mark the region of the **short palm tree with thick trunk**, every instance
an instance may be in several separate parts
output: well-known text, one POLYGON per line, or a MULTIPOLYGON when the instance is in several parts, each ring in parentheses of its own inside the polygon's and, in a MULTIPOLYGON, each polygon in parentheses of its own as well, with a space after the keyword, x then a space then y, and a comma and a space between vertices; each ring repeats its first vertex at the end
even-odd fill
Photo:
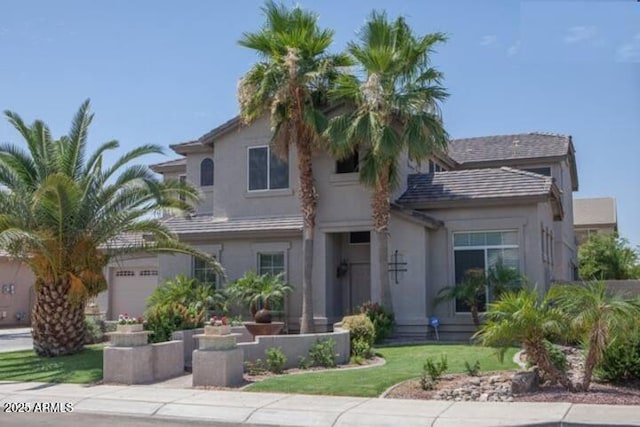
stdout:
POLYGON ((239 83, 238 94, 241 118, 246 123, 250 123, 266 114, 270 115, 272 133, 272 146, 281 158, 287 159, 290 144, 294 146, 298 157, 299 193, 304 224, 303 239, 303 268, 301 333, 313 332, 312 282, 313 247, 317 200, 318 196, 313 183, 312 158, 315 149, 320 146, 320 135, 327 123, 323 112, 327 107, 327 93, 329 86, 342 67, 350 64, 348 57, 344 55, 332 55, 327 51, 333 40, 333 30, 319 28, 316 15, 296 7, 291 9, 271 1, 263 7, 266 22, 258 32, 243 34, 240 44, 256 51, 261 59, 244 76, 239 83))
POLYGON ((337 158, 346 158, 358 150, 363 154, 359 166, 360 181, 373 189, 372 206, 373 229, 377 236, 378 248, 377 262, 380 266, 378 279, 381 289, 380 303, 392 309, 391 293, 388 270, 388 230, 390 215, 390 198, 392 189, 398 184, 397 174, 402 153, 406 152, 410 160, 419 162, 446 148, 448 138, 440 116, 439 103, 447 97, 447 91, 440 85, 442 74, 430 65, 430 55, 435 44, 445 41, 444 34, 437 33, 420 36, 415 34, 402 17, 390 22, 385 14, 374 12, 359 34, 359 41, 349 43, 348 52, 355 60, 358 70, 357 74, 341 75, 331 93, 334 101, 346 104, 347 112, 331 119, 325 135, 329 142, 330 150, 337 158))
POLYGON ((117 141, 106 142, 93 153, 87 153, 87 135, 93 115, 89 113, 89 101, 85 101, 75 116, 69 133, 57 140, 52 137, 46 124, 39 120, 28 126, 16 113, 8 111, 4 113, 24 141, 23 145, 0 144, 0 248, 28 265, 35 275, 35 300, 32 312, 33 343, 35 352, 46 357, 77 353, 83 348, 85 338, 84 309, 88 299, 107 289, 104 269, 112 257, 144 251, 187 253, 207 258, 220 272, 220 266, 209 257, 177 241, 174 235, 155 217, 164 212, 177 213, 189 211, 199 197, 194 187, 174 181, 162 182, 145 166, 129 164, 143 155, 162 152, 158 146, 142 145, 124 154, 108 167, 103 164, 105 154, 118 148, 117 141), (118 238, 127 234, 127 239, 118 238))
POLYGON ((570 320, 569 325, 573 330, 576 336, 581 337, 586 354, 585 358, 584 373, 582 383, 576 385, 576 390, 585 391, 589 389, 595 367, 602 361, 606 348, 614 341, 623 337, 636 328, 629 328, 629 325, 640 320, 640 309, 637 303, 629 300, 625 300, 621 295, 608 291, 605 283, 601 281, 596 281, 579 285, 556 285, 550 289, 548 296, 560 309, 564 311, 570 320))

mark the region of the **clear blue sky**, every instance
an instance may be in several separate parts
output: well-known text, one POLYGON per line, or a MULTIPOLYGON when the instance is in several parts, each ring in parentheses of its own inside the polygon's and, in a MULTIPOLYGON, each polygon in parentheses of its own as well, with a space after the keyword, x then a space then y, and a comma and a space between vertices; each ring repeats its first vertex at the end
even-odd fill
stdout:
MULTIPOLYGON (((580 181, 579 197, 612 196, 617 198, 621 234, 640 245, 640 167, 640 4, 634 0, 576 1, 421 1, 397 0, 319 1, 303 0, 298 3, 320 14, 320 25, 336 29, 334 51, 342 50, 373 8, 386 9, 391 16, 405 15, 418 33, 441 31, 449 34, 449 42, 441 46, 432 60, 445 73, 445 84, 451 94, 443 109, 447 128, 453 137, 461 137, 534 131, 546 131, 572 135, 576 146, 580 181)), ((29 121, 39 117, 48 123, 56 136, 66 132, 73 113, 84 99, 90 97, 96 117, 91 135, 92 145, 116 138, 127 148, 143 143, 170 144, 195 138, 237 114, 236 82, 256 59, 252 52, 236 45, 242 32, 256 30, 262 22, 260 11, 261 1, 155 0, 68 1, 3 1, 0 10, 0 109, 16 111, 29 121)), ((4 120, 0 125, 0 142, 20 142, 15 133, 4 120)))

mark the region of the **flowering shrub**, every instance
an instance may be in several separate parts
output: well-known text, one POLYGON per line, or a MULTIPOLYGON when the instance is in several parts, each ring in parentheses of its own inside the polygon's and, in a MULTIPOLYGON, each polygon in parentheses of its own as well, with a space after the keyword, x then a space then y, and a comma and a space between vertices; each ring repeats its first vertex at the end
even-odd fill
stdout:
POLYGON ((375 343, 380 343, 391 334, 394 321, 394 313, 377 303, 367 302, 360 307, 360 313, 364 314, 372 321, 375 332, 375 343))
POLYGON ((218 316, 213 316, 210 320, 209 324, 212 326, 225 326, 228 324, 226 315, 221 317, 221 318, 216 317, 218 316))
POLYGON ((120 314, 118 318, 118 324, 122 325, 126 325, 143 324, 145 319, 141 316, 137 317, 130 317, 127 313, 123 314, 120 314))

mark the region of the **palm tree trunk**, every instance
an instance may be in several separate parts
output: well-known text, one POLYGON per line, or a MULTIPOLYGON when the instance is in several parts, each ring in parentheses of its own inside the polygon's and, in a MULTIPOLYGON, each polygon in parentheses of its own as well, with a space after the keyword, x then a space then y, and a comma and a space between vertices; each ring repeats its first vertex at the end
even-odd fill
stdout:
POLYGON ((480 328, 480 322, 479 315, 478 306, 474 304, 473 303, 470 307, 471 314, 472 318, 472 320, 476 328, 480 328))
MULTIPOLYGON (((298 138, 297 148, 300 185, 300 196, 304 227, 303 232, 303 272, 302 295, 302 315, 300 333, 313 333, 314 329, 312 276, 313 258, 314 234, 317 198, 313 182, 312 165, 312 155, 311 148, 308 141, 298 138)), ((303 135, 303 132, 298 132, 298 135, 303 135)))
POLYGON ((85 336, 85 327, 84 318, 85 300, 73 304, 69 299, 69 283, 60 282, 46 283, 39 280, 35 286, 35 302, 32 313, 32 330, 34 351, 40 356, 50 357, 74 354, 82 350, 84 346, 85 336))
POLYGON ((373 227, 376 234, 378 244, 377 261, 379 266, 378 271, 378 279, 380 286, 381 296, 380 303, 385 307, 393 311, 392 299, 388 269, 388 227, 390 216, 390 193, 388 168, 379 176, 379 180, 374 190, 372 205, 372 217, 373 227))
POLYGON ((559 383, 566 389, 571 392, 577 391, 577 389, 565 373, 556 368, 551 361, 551 358, 547 350, 543 344, 524 343, 526 353, 534 359, 539 368, 549 376, 551 380, 559 383))
POLYGON ((592 336, 590 342, 589 348, 585 360, 584 375, 580 391, 586 392, 589 389, 595 367, 597 364, 599 358, 597 354, 597 344, 594 337, 592 336))

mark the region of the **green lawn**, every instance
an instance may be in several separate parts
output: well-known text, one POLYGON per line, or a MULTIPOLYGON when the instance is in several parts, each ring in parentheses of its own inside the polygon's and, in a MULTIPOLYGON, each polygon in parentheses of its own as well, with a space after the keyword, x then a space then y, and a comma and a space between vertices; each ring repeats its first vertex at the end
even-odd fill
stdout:
POLYGON ((52 358, 39 357, 32 350, 0 353, 0 380, 9 381, 32 381, 58 383, 91 383, 101 380, 103 376, 103 344, 89 345, 81 352, 75 355, 52 358))
POLYGON ((329 371, 295 375, 285 375, 272 378, 255 384, 249 387, 249 391, 263 391, 293 393, 337 395, 372 397, 378 396, 389 387, 404 380, 417 377, 421 374, 424 361, 428 356, 439 362, 441 354, 446 354, 450 373, 465 372, 465 360, 472 364, 478 359, 482 371, 493 371, 513 369, 517 367, 511 360, 517 349, 510 349, 505 356, 504 365, 498 361, 493 349, 475 346, 463 345, 432 345, 392 347, 382 348, 377 351, 386 359, 386 364, 380 367, 342 371, 329 371))

